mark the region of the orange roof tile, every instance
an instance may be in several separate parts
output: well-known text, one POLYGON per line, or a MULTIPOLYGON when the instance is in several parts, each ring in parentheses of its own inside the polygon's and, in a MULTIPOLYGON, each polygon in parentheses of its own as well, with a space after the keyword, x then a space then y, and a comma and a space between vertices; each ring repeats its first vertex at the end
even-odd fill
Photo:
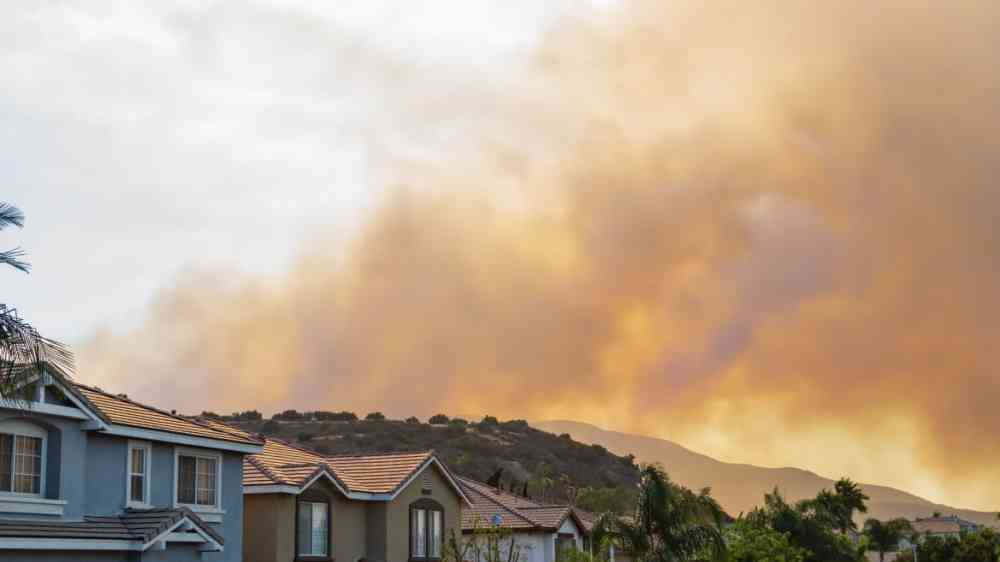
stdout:
POLYGON ((567 517, 574 516, 584 532, 589 532, 592 527, 585 514, 567 505, 544 505, 523 497, 500 490, 488 484, 465 478, 460 478, 460 483, 464 486, 473 505, 473 509, 463 511, 463 531, 473 531, 476 527, 491 526, 494 515, 501 515, 501 527, 516 530, 540 530, 551 531, 557 529, 567 517))
POLYGON ((428 460, 432 457, 432 452, 398 453, 371 455, 324 457, 314 452, 299 448, 277 439, 266 438, 263 452, 249 456, 245 461, 244 486, 283 484, 295 486, 301 486, 310 480, 318 471, 325 470, 344 487, 345 491, 378 494, 393 493, 428 460))
POLYGON ((224 431, 202 421, 187 418, 132 401, 124 396, 111 394, 94 387, 90 387, 74 382, 69 383, 108 421, 114 424, 225 441, 244 444, 260 445, 261 441, 248 433, 237 431, 224 431))

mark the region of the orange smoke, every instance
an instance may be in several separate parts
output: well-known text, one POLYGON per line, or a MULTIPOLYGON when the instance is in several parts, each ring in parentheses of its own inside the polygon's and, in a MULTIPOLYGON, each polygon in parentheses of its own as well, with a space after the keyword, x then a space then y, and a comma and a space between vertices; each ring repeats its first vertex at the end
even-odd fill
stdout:
POLYGON ((634 2, 597 18, 563 22, 511 78, 506 127, 484 126, 482 139, 464 139, 445 166, 407 166, 390 157, 383 163, 399 183, 350 244, 308 241, 294 267, 276 279, 258 279, 228 272, 186 271, 160 295, 137 330, 97 334, 81 351, 81 376, 159 403, 188 410, 379 409, 395 415, 486 412, 503 417, 570 418, 671 438, 719 458, 769 465, 790 465, 907 488, 935 499, 988 510, 1000 505, 994 466, 1000 458, 1000 385, 995 364, 1000 288, 1000 248, 993 235, 1000 213, 1000 88, 996 3, 842 2, 832 5, 774 0, 762 3, 634 2))

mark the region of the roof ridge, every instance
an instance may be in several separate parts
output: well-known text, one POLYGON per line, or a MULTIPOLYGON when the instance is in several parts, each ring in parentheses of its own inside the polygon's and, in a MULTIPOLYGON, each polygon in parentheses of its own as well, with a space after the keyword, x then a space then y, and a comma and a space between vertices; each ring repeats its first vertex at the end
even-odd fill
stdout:
POLYGON ((414 455, 423 455, 426 457, 434 456, 434 449, 429 450, 407 451, 381 452, 373 453, 363 453, 339 455, 334 455, 322 456, 321 458, 334 460, 339 459, 383 457, 395 456, 414 455))
POLYGON ((181 415, 158 408, 154 406, 133 400, 126 393, 114 394, 94 386, 87 385, 74 381, 68 381, 74 385, 101 394, 112 399, 129 403, 134 405, 172 418, 176 420, 192 423, 204 428, 223 435, 230 435, 230 434, 206 424, 197 422, 190 417, 181 415))

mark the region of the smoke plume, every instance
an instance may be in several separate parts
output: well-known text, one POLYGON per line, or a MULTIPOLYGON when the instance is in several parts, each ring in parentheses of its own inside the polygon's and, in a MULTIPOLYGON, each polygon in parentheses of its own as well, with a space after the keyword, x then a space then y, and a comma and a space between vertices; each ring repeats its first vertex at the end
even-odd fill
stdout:
MULTIPOLYGON (((995 467, 1000 458, 1000 389, 995 352, 1000 295, 1000 246, 993 235, 1000 216, 1000 29, 996 2, 724 2, 624 2, 587 17, 561 20, 516 67, 496 71, 495 90, 481 85, 422 111, 403 126, 417 128, 461 118, 462 138, 427 162, 382 145, 375 167, 393 186, 351 240, 305 239, 294 267, 274 278, 189 268, 160 293, 138 328, 97 334, 81 349, 81 377, 173 407, 227 411, 250 408, 383 410, 389 414, 487 413, 503 417, 570 418, 670 438, 726 460, 794 466, 907 488, 935 499, 991 510, 1000 505, 995 467)), ((400 87, 398 104, 406 108, 407 87, 400 87)))

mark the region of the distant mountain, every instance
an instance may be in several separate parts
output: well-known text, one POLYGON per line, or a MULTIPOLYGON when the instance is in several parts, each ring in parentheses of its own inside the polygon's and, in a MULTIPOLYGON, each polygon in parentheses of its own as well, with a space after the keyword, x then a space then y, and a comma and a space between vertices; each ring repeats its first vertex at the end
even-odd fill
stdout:
MULTIPOLYGON (((777 486, 788 500, 793 501, 813 496, 823 488, 831 488, 834 482, 809 471, 795 468, 766 468, 746 464, 726 463, 692 451, 670 441, 654 438, 605 430, 585 423, 559 420, 555 421, 532 422, 532 426, 558 434, 568 433, 575 441, 603 446, 611 452, 620 455, 634 454, 638 462, 660 462, 675 481, 692 489, 711 487, 713 495, 729 513, 734 515, 748 511, 762 502, 763 495, 777 486)), ((898 517, 914 518, 919 516, 926 517, 937 511, 946 514, 955 514, 970 521, 991 525, 997 525, 996 513, 960 509, 934 503, 914 495, 890 487, 864 484, 864 492, 871 497, 868 516, 883 519, 898 517)))

